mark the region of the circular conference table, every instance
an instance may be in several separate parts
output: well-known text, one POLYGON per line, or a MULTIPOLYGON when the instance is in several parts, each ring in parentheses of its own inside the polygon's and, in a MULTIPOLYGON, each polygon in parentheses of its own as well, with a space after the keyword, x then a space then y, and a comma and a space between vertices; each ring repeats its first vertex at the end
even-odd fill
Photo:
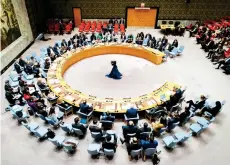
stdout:
POLYGON ((147 94, 143 94, 143 95, 136 98, 124 98, 120 99, 110 98, 99 98, 96 96, 89 95, 73 89, 64 81, 63 76, 66 70, 72 65, 84 59, 89 58, 94 56, 110 54, 122 54, 134 56, 145 59, 157 65, 161 64, 163 57, 165 54, 157 50, 150 48, 133 44, 123 44, 112 43, 108 44, 97 44, 92 46, 84 47, 69 51, 64 54, 53 62, 47 74, 47 83, 51 90, 61 99, 74 106, 79 107, 79 104, 86 100, 88 103, 93 105, 94 111, 100 112, 121 113, 125 113, 127 109, 133 106, 139 109, 139 111, 149 109, 154 107, 162 103, 161 99, 168 100, 172 92, 174 86, 179 87, 180 89, 180 85, 169 82, 167 82, 158 89, 147 94))

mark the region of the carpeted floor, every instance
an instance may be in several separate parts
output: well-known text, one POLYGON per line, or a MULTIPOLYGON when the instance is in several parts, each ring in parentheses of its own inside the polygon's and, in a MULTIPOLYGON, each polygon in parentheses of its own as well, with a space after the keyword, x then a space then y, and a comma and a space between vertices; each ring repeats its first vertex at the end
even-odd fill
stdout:
MULTIPOLYGON (((159 148, 162 151, 160 155, 161 161, 160 165, 167 165, 171 164, 176 165, 207 165, 225 165, 229 164, 229 155, 230 141, 229 127, 230 117, 229 119, 230 99, 229 95, 230 89, 230 76, 226 76, 221 70, 215 70, 213 65, 205 58, 205 54, 195 42, 195 38, 188 38, 187 33, 184 37, 180 37, 168 36, 169 42, 172 42, 174 38, 178 39, 180 45, 184 45, 185 49, 183 55, 177 58, 171 59, 159 66, 155 66, 144 60, 124 55, 114 55, 100 56, 82 61, 78 64, 72 66, 66 73, 65 78, 69 84, 83 92, 90 93, 104 97, 110 94, 115 97, 128 95, 132 96, 139 95, 153 89, 167 81, 173 81, 187 86, 186 99, 193 99, 202 94, 209 95, 211 100, 227 100, 223 110, 205 132, 202 133, 200 137, 191 137, 183 146, 179 146, 172 151, 168 151, 163 147, 162 138, 158 138, 159 148), (120 71, 124 74, 124 79, 115 83, 128 81, 126 85, 118 84, 114 93, 107 90, 112 88, 114 83, 103 76, 111 71, 110 59, 117 60, 120 71), (76 75, 73 80, 73 74, 76 75), (84 67, 88 67, 87 71, 84 67), (123 90, 127 87, 127 91, 123 90)), ((48 141, 39 142, 35 137, 31 137, 26 129, 22 126, 18 126, 15 120, 13 120, 10 112, 4 113, 4 110, 7 105, 7 101, 1 98, 1 139, 2 151, 1 153, 3 165, 39 165, 43 164, 56 165, 67 164, 65 165, 76 164, 88 164, 92 165, 117 164, 152 164, 148 159, 145 163, 141 160, 136 161, 134 160, 129 162, 125 146, 119 143, 116 154, 112 161, 101 156, 100 159, 91 159, 87 152, 87 148, 88 144, 93 142, 89 131, 84 139, 79 140, 78 150, 75 155, 71 156, 67 155, 64 151, 57 151, 52 143, 48 141)), ((47 42, 36 41, 24 55, 33 52, 39 53, 41 47, 45 45, 53 45, 55 41, 70 37, 70 35, 58 36, 49 35, 53 39, 47 42)), ((135 34, 138 32, 150 33, 157 38, 162 37, 158 30, 150 29, 134 29, 127 29, 127 34, 131 33, 135 34)), ((173 132, 178 132, 183 131, 188 132, 189 125, 197 120, 196 116, 185 126, 181 128, 177 127, 173 132)), ((116 121, 114 127, 118 135, 121 136, 121 127, 124 122, 116 121)), ((1 77, 2 82, 8 78, 8 74, 12 70, 11 66, 1 77)), ((69 138, 77 139, 74 137, 66 136, 63 130, 59 129, 54 132, 58 135, 63 135, 69 138)), ((38 122, 42 127, 45 124, 38 118, 32 118, 29 120, 38 122)), ((73 123, 74 115, 65 119, 65 122, 73 123)), ((144 122, 144 120, 140 120, 140 124, 144 122)), ((5 95, 2 89, 2 96, 5 95)), ((164 137, 170 134, 166 134, 164 137)))

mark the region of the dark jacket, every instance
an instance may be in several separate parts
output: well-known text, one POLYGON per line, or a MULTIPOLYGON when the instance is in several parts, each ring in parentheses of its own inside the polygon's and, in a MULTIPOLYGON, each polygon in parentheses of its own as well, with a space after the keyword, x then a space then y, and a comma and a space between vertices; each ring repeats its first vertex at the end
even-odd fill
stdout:
POLYGON ((102 144, 102 148, 105 149, 110 149, 114 150, 115 153, 116 151, 116 144, 114 143, 104 141, 102 144))
POLYGON ((74 123, 73 125, 72 123, 72 127, 78 129, 79 129, 84 133, 86 133, 87 129, 83 124, 78 123, 74 123))
POLYGON ((89 130, 92 132, 98 132, 102 133, 101 127, 100 129, 98 126, 92 125, 89 127, 89 130))

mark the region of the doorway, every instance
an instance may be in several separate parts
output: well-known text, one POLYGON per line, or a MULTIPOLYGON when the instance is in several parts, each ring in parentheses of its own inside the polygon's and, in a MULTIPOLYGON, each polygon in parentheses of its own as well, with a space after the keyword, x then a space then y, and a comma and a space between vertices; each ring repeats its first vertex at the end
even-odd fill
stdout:
POLYGON ((73 8, 73 12, 74 18, 75 27, 79 27, 81 23, 81 9, 79 8, 73 8))

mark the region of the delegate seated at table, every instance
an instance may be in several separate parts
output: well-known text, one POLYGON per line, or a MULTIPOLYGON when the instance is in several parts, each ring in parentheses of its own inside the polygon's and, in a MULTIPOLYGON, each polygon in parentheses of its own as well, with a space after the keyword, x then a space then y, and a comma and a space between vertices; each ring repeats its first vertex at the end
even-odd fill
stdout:
POLYGON ((132 107, 128 109, 127 108, 126 114, 127 118, 136 118, 138 113, 138 110, 136 108, 132 107))
POLYGON ((86 101, 85 101, 79 105, 80 107, 80 112, 86 114, 88 114, 94 109, 88 105, 86 101))
POLYGON ((175 113, 171 114, 171 120, 175 123, 179 121, 180 122, 179 125, 182 125, 185 121, 187 118, 188 117, 192 114, 191 113, 188 107, 185 107, 184 111, 183 111, 179 113, 175 113))
POLYGON ((166 107, 167 111, 170 111, 171 107, 177 104, 181 97, 182 97, 182 93, 181 89, 177 88, 178 87, 173 87, 173 94, 170 95, 170 100, 167 101, 162 104, 161 106, 166 107))
POLYGON ((132 43, 133 42, 133 38, 134 38, 132 34, 128 35, 126 43, 127 42, 128 43, 132 43))
POLYGON ((113 116, 108 112, 103 112, 102 119, 103 120, 108 120, 113 122, 115 120, 115 116, 113 116))

